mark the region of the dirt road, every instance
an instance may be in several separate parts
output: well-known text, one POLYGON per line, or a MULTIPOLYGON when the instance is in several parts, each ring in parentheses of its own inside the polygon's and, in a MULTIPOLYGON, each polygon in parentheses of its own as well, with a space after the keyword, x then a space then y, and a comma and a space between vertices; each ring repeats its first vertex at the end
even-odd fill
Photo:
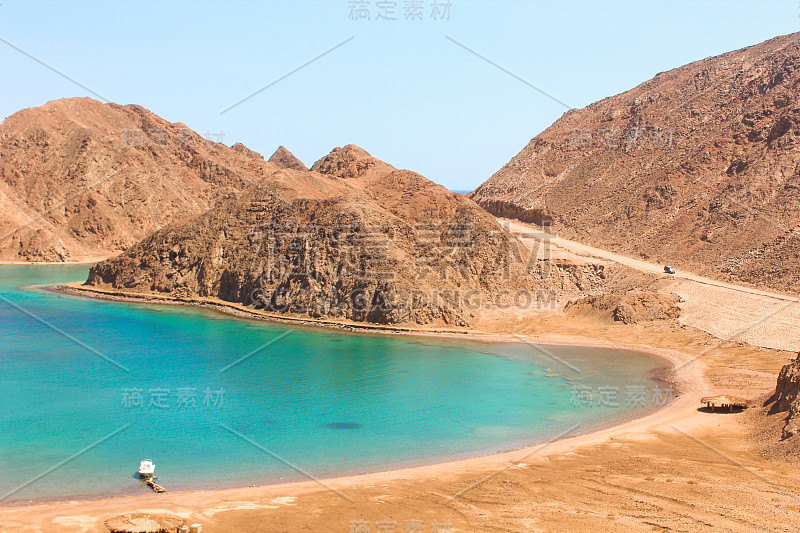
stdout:
POLYGON ((568 258, 579 261, 601 260, 620 264, 641 271, 663 276, 670 279, 664 290, 677 294, 684 300, 680 305, 682 311, 680 319, 681 323, 698 328, 724 340, 747 342, 753 345, 800 352, 800 296, 769 291, 727 283, 687 272, 679 271, 672 275, 664 274, 664 266, 636 259, 544 233, 537 226, 504 219, 497 219, 524 242, 537 241, 541 242, 549 241, 551 258, 568 258))

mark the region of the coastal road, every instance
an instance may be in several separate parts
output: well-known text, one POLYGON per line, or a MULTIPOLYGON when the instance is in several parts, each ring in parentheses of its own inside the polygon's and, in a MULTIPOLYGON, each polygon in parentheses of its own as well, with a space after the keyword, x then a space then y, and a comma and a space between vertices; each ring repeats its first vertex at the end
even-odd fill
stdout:
POLYGON ((620 264, 639 271, 660 276, 670 280, 663 290, 679 295, 684 301, 679 304, 682 310, 680 320, 682 324, 695 327, 722 339, 745 342, 754 345, 792 351, 800 351, 800 296, 737 285, 709 278, 688 272, 679 271, 672 275, 664 274, 664 266, 629 257, 544 233, 536 226, 506 219, 498 218, 499 222, 524 243, 550 241, 552 258, 562 257, 584 262, 600 260, 620 264))

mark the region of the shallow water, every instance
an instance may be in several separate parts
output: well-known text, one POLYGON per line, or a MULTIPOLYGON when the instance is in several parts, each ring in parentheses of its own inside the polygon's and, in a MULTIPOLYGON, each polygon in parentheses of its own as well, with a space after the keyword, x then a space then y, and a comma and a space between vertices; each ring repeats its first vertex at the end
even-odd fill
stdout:
POLYGON ((161 483, 170 489, 225 487, 307 479, 432 463, 513 449, 648 411, 671 400, 671 393, 651 379, 664 363, 660 359, 630 351, 580 347, 535 347, 522 343, 496 343, 390 335, 369 335, 245 320, 198 308, 103 301, 46 291, 44 285, 85 279, 87 266, 0 266, 0 502, 135 493, 149 490, 133 477, 141 459, 153 459, 161 483), (579 398, 577 386, 588 392, 579 398))

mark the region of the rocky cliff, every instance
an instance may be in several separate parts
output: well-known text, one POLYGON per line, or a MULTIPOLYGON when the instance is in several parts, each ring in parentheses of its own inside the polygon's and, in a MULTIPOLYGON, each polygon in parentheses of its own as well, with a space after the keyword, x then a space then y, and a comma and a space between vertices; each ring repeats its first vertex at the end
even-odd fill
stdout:
POLYGON ((570 111, 534 139, 525 148, 472 194, 472 198, 494 214, 549 225, 560 235, 624 253, 685 268, 719 278, 782 290, 800 291, 800 55, 799 34, 793 34, 664 72, 631 90, 580 109, 570 111))
POLYGON ((140 293, 211 297, 277 313, 385 324, 448 324, 464 326, 485 309, 527 309, 554 305, 557 299, 579 296, 596 289, 614 273, 602 266, 591 269, 550 262, 543 254, 532 255, 502 228, 493 217, 465 196, 452 193, 414 172, 397 169, 352 145, 336 149, 306 170, 284 167, 190 222, 169 225, 118 256, 92 268, 86 285, 140 293))
POLYGON ((180 123, 171 123, 137 105, 104 104, 89 98, 69 98, 50 102, 42 107, 23 110, 7 118, 0 126, 0 260, 60 261, 94 255, 108 256, 125 249, 167 224, 193 218, 282 166, 267 162, 258 154, 239 144, 231 148, 204 138, 180 123))
POLYGON ((786 412, 787 416, 783 431, 783 438, 785 439, 793 437, 800 434, 800 352, 796 357, 782 368, 778 378, 775 392, 771 398, 766 403, 771 404, 770 413, 779 413, 786 412))

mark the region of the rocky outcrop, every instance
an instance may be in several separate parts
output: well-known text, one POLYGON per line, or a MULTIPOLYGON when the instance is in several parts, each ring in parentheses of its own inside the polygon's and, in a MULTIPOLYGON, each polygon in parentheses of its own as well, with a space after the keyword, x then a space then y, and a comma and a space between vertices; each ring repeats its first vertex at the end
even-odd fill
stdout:
POLYGON ((470 196, 491 213, 537 223, 538 218, 551 225, 551 231, 595 246, 664 263, 730 281, 795 292, 800 291, 800 109, 800 34, 792 34, 727 54, 698 61, 658 75, 634 89, 567 113, 533 140, 470 196))
POLYGON ((233 151, 241 153, 252 159, 263 159, 263 156, 259 153, 250 149, 241 143, 237 142, 230 147, 233 151))
POLYGON ((120 256, 92 267, 86 285, 145 294, 210 297, 282 314, 383 324, 441 324, 466 326, 484 310, 528 309, 582 294, 584 289, 595 289, 609 273, 603 268, 592 271, 551 263, 531 254, 471 199, 449 191, 414 172, 397 169, 374 158, 362 149, 351 145, 336 149, 316 163, 312 172, 283 168, 190 222, 168 226, 137 244, 120 256))
POLYGON ((680 308, 676 305, 682 300, 675 294, 650 291, 631 290, 623 293, 603 293, 589 295, 569 302, 565 307, 565 313, 569 315, 577 315, 597 317, 627 324, 660 320, 677 319, 680 314, 680 308))
POLYGON ((543 227, 552 225, 552 217, 545 210, 532 208, 532 209, 525 208, 516 203, 503 200, 485 200, 481 202, 481 206, 488 211, 498 217, 513 219, 528 223, 536 224, 543 227))
POLYGON ((304 171, 308 169, 302 162, 283 146, 280 146, 273 154, 268 161, 275 164, 281 168, 286 168, 296 170, 304 171))
POLYGON ((103 523, 110 533, 164 533, 176 531, 180 531, 180 528, 186 524, 186 520, 177 515, 169 513, 143 512, 135 512, 119 515, 108 519, 103 523))
POLYGON ((205 139, 181 123, 172 123, 137 105, 104 104, 89 98, 72 98, 52 101, 41 107, 22 110, 7 118, 0 126, 0 260, 62 261, 83 256, 108 256, 123 250, 169 223, 189 220, 241 191, 279 167, 238 143, 234 148, 205 139))
POLYGON ((767 405, 772 404, 769 409, 770 414, 786 412, 787 414, 782 437, 786 439, 797 436, 800 432, 800 352, 796 357, 782 368, 778 378, 775 393, 766 401, 767 405))
POLYGON ((313 165, 311 170, 324 174, 341 178, 357 178, 369 172, 373 174, 380 174, 391 172, 392 167, 384 162, 372 157, 364 150, 354 145, 348 145, 343 148, 337 147, 329 154, 318 161, 313 165))

